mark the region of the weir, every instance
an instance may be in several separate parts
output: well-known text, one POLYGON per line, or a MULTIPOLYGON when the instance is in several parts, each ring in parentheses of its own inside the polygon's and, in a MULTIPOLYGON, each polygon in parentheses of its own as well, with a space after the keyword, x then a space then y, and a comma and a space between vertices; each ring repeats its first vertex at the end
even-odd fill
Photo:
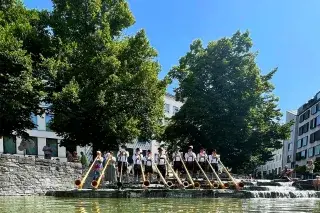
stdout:
POLYGON ((208 188, 194 189, 172 189, 164 188, 163 185, 156 184, 152 184, 146 189, 141 188, 142 184, 130 185, 124 184, 122 189, 119 189, 115 186, 104 186, 100 189, 94 190, 90 189, 78 190, 50 191, 45 195, 50 196, 61 197, 106 198, 161 198, 159 197, 166 198, 320 198, 320 192, 313 190, 300 190, 293 186, 292 187, 293 182, 278 182, 267 180, 258 180, 256 181, 244 181, 245 186, 239 191, 231 189, 212 189, 208 188))

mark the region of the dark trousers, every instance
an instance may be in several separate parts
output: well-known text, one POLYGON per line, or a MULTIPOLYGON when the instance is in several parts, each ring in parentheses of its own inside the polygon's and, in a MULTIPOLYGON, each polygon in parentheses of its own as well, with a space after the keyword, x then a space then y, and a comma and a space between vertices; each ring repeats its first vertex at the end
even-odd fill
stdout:
POLYGON ((136 177, 138 177, 136 176, 141 177, 142 174, 141 165, 137 164, 134 164, 134 176, 136 177))
POLYGON ((182 162, 180 161, 174 161, 173 163, 173 167, 174 171, 182 172, 183 166, 182 167, 182 162))
POLYGON ((122 168, 122 174, 126 174, 127 172, 127 162, 123 162, 123 164, 122 166, 122 162, 118 162, 118 171, 120 176, 121 172, 121 166, 122 168))
POLYGON ((217 172, 218 172, 218 164, 216 163, 211 163, 212 168, 217 172))
MULTIPOLYGON (((164 165, 157 165, 157 167, 164 179, 166 176, 166 166, 164 165)), ((158 179, 159 181, 160 179, 160 177, 159 173, 157 177, 158 179)))

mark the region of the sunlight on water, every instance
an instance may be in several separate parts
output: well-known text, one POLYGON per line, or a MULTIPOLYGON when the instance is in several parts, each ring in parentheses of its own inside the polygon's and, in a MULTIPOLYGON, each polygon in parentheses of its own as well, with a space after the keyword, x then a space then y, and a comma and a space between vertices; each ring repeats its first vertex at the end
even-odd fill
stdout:
POLYGON ((49 197, 2 197, 0 200, 0 212, 3 213, 85 213, 106 213, 110 212, 114 213, 137 212, 193 212, 199 212, 203 213, 216 212, 256 212, 267 213, 275 212, 320 212, 320 199, 236 199, 154 199, 60 199, 49 197))

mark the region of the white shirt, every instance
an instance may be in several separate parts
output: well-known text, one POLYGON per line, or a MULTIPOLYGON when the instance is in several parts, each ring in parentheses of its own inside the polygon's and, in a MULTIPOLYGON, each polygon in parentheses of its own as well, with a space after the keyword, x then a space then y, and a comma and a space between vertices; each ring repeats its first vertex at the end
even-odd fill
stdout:
POLYGON ((150 156, 146 156, 145 158, 145 162, 144 160, 146 166, 152 166, 152 157, 150 156))
POLYGON ((139 154, 139 156, 136 152, 135 156, 134 154, 132 158, 134 163, 134 164, 141 165, 143 160, 144 160, 144 158, 142 154, 139 154))
POLYGON ((209 162, 212 163, 218 163, 219 157, 221 156, 217 155, 214 157, 211 155, 209 155, 209 162))
POLYGON ((185 154, 185 161, 189 162, 193 162, 196 158, 196 154, 193 152, 189 152, 185 154))
POLYGON ((118 157, 118 161, 121 162, 127 162, 127 158, 129 157, 129 152, 127 151, 119 151, 117 155, 118 157))
POLYGON ((181 161, 182 159, 181 160, 182 156, 181 158, 182 154, 183 153, 176 152, 174 153, 173 153, 172 157, 174 162, 175 161, 181 161))
POLYGON ((167 159, 165 154, 161 154, 163 155, 157 155, 156 161, 158 165, 165 165, 166 163, 166 161, 167 159))
POLYGON ((206 162, 206 161, 208 157, 206 153, 204 151, 201 155, 200 152, 197 156, 197 161, 200 162, 206 162))

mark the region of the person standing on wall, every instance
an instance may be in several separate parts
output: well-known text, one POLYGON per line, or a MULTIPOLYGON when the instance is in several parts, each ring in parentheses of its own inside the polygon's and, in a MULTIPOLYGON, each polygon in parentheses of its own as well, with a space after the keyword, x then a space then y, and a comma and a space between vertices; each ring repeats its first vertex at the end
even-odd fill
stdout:
POLYGON ((127 181, 129 181, 128 172, 127 173, 128 167, 128 161, 129 153, 130 152, 126 151, 126 147, 123 145, 122 145, 120 150, 119 151, 117 155, 118 159, 118 175, 120 179, 121 171, 121 167, 122 169, 122 175, 126 175, 127 181))
POLYGON ((306 173, 304 179, 313 179, 313 172, 315 168, 315 166, 312 160, 313 159, 311 159, 307 161, 306 168, 306 173))
POLYGON ((44 146, 42 151, 44 152, 44 158, 47 159, 51 159, 52 158, 52 154, 53 152, 52 147, 51 147, 47 145, 44 146))
POLYGON ((141 167, 142 169, 142 161, 144 160, 143 158, 143 154, 142 156, 140 148, 137 148, 136 151, 135 155, 133 156, 134 168, 133 167, 134 171, 134 183, 135 183, 139 182, 143 171, 142 171, 141 167))
POLYGON ((173 168, 176 173, 177 171, 178 176, 180 176, 180 174, 181 174, 183 170, 183 166, 182 161, 183 160, 181 156, 182 156, 181 151, 180 153, 180 148, 177 148, 177 151, 173 153, 172 157, 173 159, 173 168))
POLYGON ((113 153, 114 152, 110 151, 108 156, 107 157, 107 161, 110 160, 107 166, 106 175, 106 180, 109 184, 113 184, 116 183, 117 179, 116 178, 116 159, 113 155, 113 153))
MULTIPOLYGON (((159 155, 158 155, 156 160, 155 158, 157 165, 157 167, 164 179, 166 176, 166 161, 167 159, 165 154, 164 153, 162 148, 160 147, 158 149, 159 155)), ((160 179, 160 174, 158 174, 157 179, 158 179, 158 183, 160 183, 161 177, 160 179)))
POLYGON ((152 154, 151 150, 148 150, 146 155, 144 163, 145 163, 145 172, 144 170, 146 177, 146 179, 149 180, 150 184, 152 180, 152 178, 151 178, 153 173, 152 160, 152 154))
MULTIPOLYGON (((208 157, 204 148, 201 147, 200 150, 200 152, 197 156, 197 160, 199 163, 199 164, 203 170, 204 171, 206 172, 207 170, 207 162, 206 164, 208 157)), ((201 170, 199 167, 197 170, 197 175, 199 176, 201 174, 201 170)))
POLYGON ((192 176, 193 178, 194 176, 195 169, 194 166, 194 162, 196 158, 196 154, 193 151, 193 146, 189 146, 188 148, 188 152, 184 154, 186 155, 185 156, 186 166, 189 172, 192 176))
POLYGON ((81 156, 80 161, 82 165, 82 172, 84 172, 87 168, 89 166, 88 163, 89 165, 88 160, 87 158, 82 151, 80 153, 81 156))
MULTIPOLYGON (((214 170, 215 170, 216 173, 219 174, 219 169, 218 165, 219 159, 219 155, 217 155, 217 153, 215 149, 213 149, 211 156, 210 154, 208 158, 209 162, 214 170)), ((215 177, 213 173, 212 172, 212 177, 215 177)))

